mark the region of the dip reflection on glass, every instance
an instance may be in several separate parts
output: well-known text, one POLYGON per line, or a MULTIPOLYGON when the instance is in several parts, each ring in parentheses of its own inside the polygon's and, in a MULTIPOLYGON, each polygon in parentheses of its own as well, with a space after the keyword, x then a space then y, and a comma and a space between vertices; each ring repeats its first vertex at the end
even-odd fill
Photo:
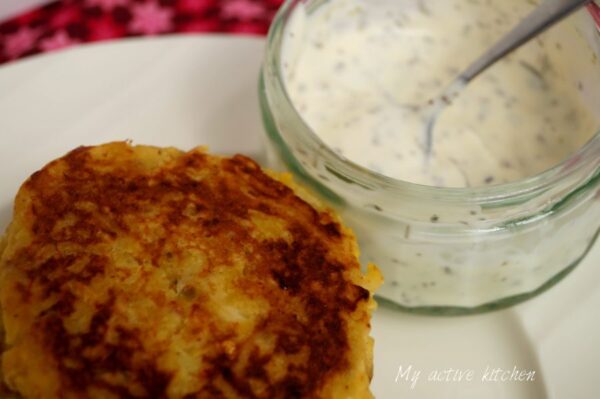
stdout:
POLYGON ((477 186, 510 182, 539 173, 559 163, 579 148, 591 137, 598 122, 580 98, 583 87, 568 80, 560 60, 561 46, 556 43, 536 40, 510 55, 475 80, 438 118, 434 136, 434 152, 430 162, 425 162, 423 147, 423 116, 415 108, 423 109, 428 100, 439 96, 456 75, 515 24, 533 5, 521 0, 473 1, 469 0, 415 1, 379 0, 373 1, 337 0, 326 3, 309 16, 304 12, 296 12, 287 30, 282 55, 284 81, 292 101, 308 124, 321 139, 341 155, 367 168, 394 178, 426 185, 453 187, 477 186))
POLYGON ((386 280, 378 295, 411 310, 433 313, 466 313, 495 309, 522 301, 549 287, 575 267, 595 241, 600 223, 600 136, 596 133, 600 124, 600 36, 590 16, 582 9, 477 77, 440 116, 436 124, 433 157, 427 164, 423 151, 423 124, 414 108, 439 95, 458 73, 532 8, 531 1, 513 0, 304 0, 288 0, 272 24, 261 82, 261 104, 269 145, 269 162, 272 167, 286 167, 337 209, 359 239, 363 261, 379 264, 386 280))

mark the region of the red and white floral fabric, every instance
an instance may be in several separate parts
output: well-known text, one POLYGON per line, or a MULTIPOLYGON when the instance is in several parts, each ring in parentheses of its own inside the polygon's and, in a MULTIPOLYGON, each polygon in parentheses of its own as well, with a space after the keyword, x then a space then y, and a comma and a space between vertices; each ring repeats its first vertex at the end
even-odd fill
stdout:
POLYGON ((119 38, 123 37, 172 33, 221 32, 262 35, 266 33, 272 18, 283 0, 60 0, 0 23, 0 63, 18 59, 29 55, 63 48, 82 43, 119 38))

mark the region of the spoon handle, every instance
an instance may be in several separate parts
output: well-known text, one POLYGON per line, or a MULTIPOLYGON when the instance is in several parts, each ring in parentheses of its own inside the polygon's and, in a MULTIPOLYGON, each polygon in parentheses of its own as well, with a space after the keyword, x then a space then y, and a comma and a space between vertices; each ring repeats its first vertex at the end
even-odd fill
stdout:
POLYGON ((522 20, 508 33, 487 51, 462 72, 457 79, 465 83, 470 81, 483 71, 508 53, 514 50, 558 21, 567 16, 592 0, 545 0, 522 20))

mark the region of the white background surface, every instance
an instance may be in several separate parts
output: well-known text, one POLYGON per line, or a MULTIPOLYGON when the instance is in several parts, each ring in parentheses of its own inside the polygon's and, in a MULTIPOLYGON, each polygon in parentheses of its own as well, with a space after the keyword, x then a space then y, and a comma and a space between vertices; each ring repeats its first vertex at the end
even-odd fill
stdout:
MULTIPOLYGON (((242 152, 255 157, 260 155, 262 131, 257 100, 257 82, 264 42, 260 39, 204 36, 127 40, 116 43, 93 45, 28 59, 0 67, 0 161, 0 231, 10 220, 12 199, 22 181, 48 161, 79 145, 126 139, 139 143, 177 146, 183 149, 207 143, 214 152, 242 152)), ((558 286, 526 304, 503 311, 479 316, 449 318, 412 316, 381 307, 372 321, 375 340, 375 374, 372 389, 378 399, 415 398, 493 399, 497 398, 520 399, 554 398, 585 399, 599 397, 597 370, 600 356, 600 248, 597 246, 580 266, 558 286), (535 382, 481 382, 486 366, 537 371, 535 382), (450 368, 475 371, 474 382, 427 382, 429 372, 450 368), (414 390, 406 381, 394 382, 399 366, 411 366, 423 370, 414 390)))
POLYGON ((49 2, 46 0, 0 0, 0 21, 17 14, 23 11, 26 11, 36 6, 47 3, 49 2))

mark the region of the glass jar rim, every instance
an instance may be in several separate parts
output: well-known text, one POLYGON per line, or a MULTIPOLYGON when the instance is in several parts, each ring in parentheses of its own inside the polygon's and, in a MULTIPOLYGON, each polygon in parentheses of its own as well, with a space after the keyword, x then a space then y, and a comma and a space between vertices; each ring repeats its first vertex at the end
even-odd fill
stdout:
MULTIPOLYGON (((323 141, 306 122, 294 105, 286 88, 281 67, 281 50, 283 43, 283 31, 296 3, 303 3, 307 0, 286 0, 274 18, 267 39, 264 68, 269 75, 274 78, 271 82, 280 99, 284 100, 286 109, 292 113, 304 133, 304 138, 314 148, 318 148, 320 155, 327 163, 336 167, 336 171, 343 175, 352 177, 359 185, 377 187, 393 193, 416 197, 434 197, 449 202, 466 201, 480 204, 517 201, 546 191, 557 184, 578 176, 592 166, 592 172, 587 174, 588 178, 600 172, 600 130, 596 131, 586 143, 571 155, 556 165, 537 174, 506 183, 472 187, 442 187, 425 185, 398 179, 376 172, 358 164, 338 154, 323 141)), ((596 25, 593 18, 595 10, 588 6, 590 21, 595 27, 600 36, 600 25, 596 25)))

